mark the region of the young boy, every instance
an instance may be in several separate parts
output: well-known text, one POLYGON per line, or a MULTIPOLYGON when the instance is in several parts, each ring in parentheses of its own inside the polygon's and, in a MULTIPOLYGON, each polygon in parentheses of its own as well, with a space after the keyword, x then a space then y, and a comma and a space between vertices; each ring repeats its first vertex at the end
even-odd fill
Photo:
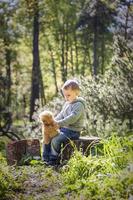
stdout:
MULTIPOLYGON (((81 130, 84 128, 85 124, 85 117, 86 119, 85 112, 85 100, 81 97, 79 97, 79 94, 80 90, 78 82, 75 80, 69 80, 65 82, 61 90, 62 90, 62 93, 66 101, 61 111, 55 118, 60 130, 60 133, 52 139, 50 143, 47 145, 47 149, 49 149, 49 153, 48 164, 51 165, 56 165, 58 160, 58 156, 60 152, 61 148, 61 144, 69 139, 74 140, 79 138, 81 130)), ((46 150, 45 148, 44 151, 46 150)))

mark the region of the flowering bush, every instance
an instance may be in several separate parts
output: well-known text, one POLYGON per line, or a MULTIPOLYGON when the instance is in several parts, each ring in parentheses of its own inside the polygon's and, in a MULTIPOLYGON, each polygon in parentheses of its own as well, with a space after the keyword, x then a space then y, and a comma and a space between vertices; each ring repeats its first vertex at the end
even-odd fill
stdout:
POLYGON ((132 129, 133 109, 133 64, 132 62, 133 58, 133 54, 131 50, 124 45, 120 46, 121 44, 118 40, 119 48, 121 47, 122 55, 120 58, 120 51, 118 51, 112 62, 112 67, 106 72, 104 76, 81 78, 81 83, 83 95, 86 100, 87 106, 87 114, 88 118, 87 123, 87 130, 88 134, 99 135, 107 135, 111 132, 117 130, 118 133, 127 132, 127 130, 132 129))

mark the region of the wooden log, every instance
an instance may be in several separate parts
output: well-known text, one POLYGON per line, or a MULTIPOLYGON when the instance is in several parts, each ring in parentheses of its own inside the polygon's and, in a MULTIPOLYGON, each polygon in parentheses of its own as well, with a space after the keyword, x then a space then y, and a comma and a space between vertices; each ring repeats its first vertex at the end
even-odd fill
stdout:
POLYGON ((90 154, 90 150, 92 147, 93 146, 94 146, 99 143, 100 139, 99 137, 87 136, 79 136, 81 137, 77 140, 68 141, 64 143, 63 142, 61 154, 61 159, 62 161, 67 160, 69 160, 74 151, 75 147, 78 151, 79 150, 84 154, 82 155, 86 155, 86 156, 90 154))
POLYGON ((40 157, 41 156, 40 149, 40 143, 38 139, 28 139, 26 140, 21 140, 8 143, 6 147, 7 163, 10 165, 16 165, 14 164, 18 165, 20 164, 23 157, 27 156, 38 157, 36 156, 40 157))

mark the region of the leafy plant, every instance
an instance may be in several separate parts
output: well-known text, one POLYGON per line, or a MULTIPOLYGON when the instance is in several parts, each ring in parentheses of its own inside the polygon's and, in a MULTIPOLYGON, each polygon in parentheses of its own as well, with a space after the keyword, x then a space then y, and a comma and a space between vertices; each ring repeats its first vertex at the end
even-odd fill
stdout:
POLYGON ((6 160, 2 155, 1 153, 0 156, 0 199, 2 199, 0 200, 5 199, 9 197, 11 198, 11 197, 14 193, 15 191, 20 190, 21 186, 20 182, 16 182, 13 175, 12 170, 11 168, 10 170, 10 167, 6 165, 6 160))
POLYGON ((69 193, 73 196, 76 192, 79 199, 81 198, 86 199, 97 199, 101 200, 105 198, 108 199, 127 199, 132 193, 132 187, 133 175, 129 167, 130 163, 132 163, 133 144, 130 137, 129 138, 123 137, 119 137, 114 134, 110 139, 102 140, 103 148, 103 155, 88 156, 88 157, 84 156, 81 152, 76 151, 72 157, 69 161, 67 166, 62 169, 62 175, 64 180, 65 186, 62 191, 62 195, 68 193, 69 193))

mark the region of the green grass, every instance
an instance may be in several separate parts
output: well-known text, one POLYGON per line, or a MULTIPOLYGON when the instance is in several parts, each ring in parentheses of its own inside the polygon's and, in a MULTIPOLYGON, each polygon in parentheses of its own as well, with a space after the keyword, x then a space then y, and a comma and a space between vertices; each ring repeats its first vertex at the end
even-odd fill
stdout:
POLYGON ((28 199, 35 200, 36 198, 46 200, 68 200, 66 199, 74 200, 72 199, 79 200, 104 200, 102 199, 111 200, 128 200, 129 196, 133 195, 133 173, 132 169, 133 163, 133 140, 131 135, 126 137, 119 137, 114 134, 109 138, 101 141, 101 144, 96 147, 95 151, 95 155, 91 155, 91 154, 87 157, 80 152, 75 149, 75 151, 72 157, 67 164, 57 171, 44 165, 41 161, 37 161, 31 160, 28 166, 25 165, 21 166, 12 167, 7 165, 5 155, 5 145, 4 140, 1 140, 0 145, 1 150, 0 157, 0 199, 5 199, 12 200, 16 198, 23 200, 28 199))
MULTIPOLYGON (((89 155, 88 157, 82 156, 81 152, 75 151, 73 157, 69 160, 68 164, 62 171, 62 177, 63 175, 65 185, 62 191, 62 194, 68 194, 74 197, 77 193, 77 199, 97 199, 101 200, 105 199, 113 200, 111 199, 117 200, 121 199, 125 200, 129 198, 130 195, 133 195, 132 186, 133 188, 133 173, 130 168, 131 162, 133 166, 133 143, 130 137, 129 138, 125 137, 118 137, 114 134, 110 139, 102 140, 103 148, 103 155, 99 155, 97 154, 94 156, 89 155)), ((95 151, 98 152, 100 151, 95 151)))

